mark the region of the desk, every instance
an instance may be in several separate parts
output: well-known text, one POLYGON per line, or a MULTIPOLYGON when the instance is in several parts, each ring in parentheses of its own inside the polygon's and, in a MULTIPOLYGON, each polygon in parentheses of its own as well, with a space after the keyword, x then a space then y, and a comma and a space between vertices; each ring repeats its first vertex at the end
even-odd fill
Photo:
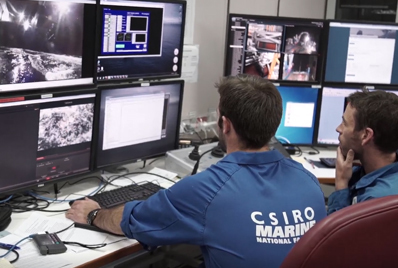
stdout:
MULTIPOLYGON (((68 252, 58 255, 62 259, 67 259, 71 264, 63 267, 70 268, 74 267, 83 268, 101 267, 121 258, 125 257, 142 250, 141 245, 135 240, 126 240, 95 250, 87 250, 82 252, 76 253, 68 249, 68 252)), ((98 187, 99 181, 95 179, 89 180, 70 186, 63 188, 61 194, 58 195, 58 201, 66 198, 71 199, 75 199, 88 194, 98 187)), ((64 212, 56 213, 34 212, 28 212, 24 213, 12 213, 12 222, 6 231, 14 233, 22 223, 34 213, 53 219, 64 219, 65 217, 64 212)), ((139 175, 140 179, 134 180, 138 183, 145 181, 158 182, 162 187, 167 188, 174 184, 164 179, 149 175, 139 175)), ((66 202, 53 204, 47 210, 61 210, 68 209, 70 205, 66 202)), ((126 179, 120 179, 120 180, 113 182, 119 185, 125 185, 132 182, 126 179)), ((87 244, 93 244, 90 241, 90 234, 87 238, 85 237, 78 241, 87 244)), ((54 194, 50 187, 42 190, 47 190, 53 194, 44 196, 52 198, 54 194)), ((37 258, 46 258, 46 256, 41 256, 37 250, 37 258)), ((41 268, 33 263, 29 268, 41 268)), ((24 258, 23 250, 20 254, 20 261, 24 258)), ((13 266, 18 267, 25 268, 25 266, 19 266, 17 261, 13 266)), ((152 168, 148 168, 140 171, 148 171, 152 168)), ((24 244, 22 244, 21 249, 22 251, 24 244)), ((113 189, 110 185, 108 189, 113 189)), ((9 258, 13 258, 12 253, 9 258)), ((82 232, 91 232, 85 230, 82 232)), ((28 243, 33 243, 33 241, 29 241, 28 243)))
MULTIPOLYGON (((126 240, 118 243, 110 245, 102 249, 90 250, 80 253, 76 253, 69 250, 65 253, 60 255, 62 257, 71 260, 71 264, 64 268, 70 268, 74 267, 83 268, 100 267, 111 263, 117 260, 133 254, 142 250, 141 245, 135 240, 126 240)), ((336 157, 336 151, 332 149, 321 149, 319 155, 309 155, 305 153, 300 157, 292 157, 297 161, 303 164, 305 168, 317 177, 322 184, 334 184, 335 170, 333 169, 313 168, 304 158, 318 161, 320 157, 336 157)), ((60 200, 73 193, 84 195, 88 194, 94 190, 98 185, 98 180, 90 180, 71 186, 65 187, 62 192, 58 197, 60 200)), ((16 214, 11 215, 13 220, 7 231, 13 233, 22 222, 29 217, 31 213, 27 212, 28 213, 16 214)), ((157 180, 162 186, 166 188, 172 185, 170 182, 164 181, 156 177, 154 180, 153 176, 148 176, 146 180, 151 181, 157 180)), ((54 204, 48 209, 55 210, 69 209, 68 203, 61 203, 59 204, 54 204)), ((64 213, 55 213, 47 214, 41 211, 41 214, 50 217, 64 218, 64 213)), ((136 169, 142 165, 142 163, 137 163, 127 167, 132 170, 136 169)), ((164 160, 160 160, 155 162, 157 167, 164 167, 164 160)), ((147 167, 146 169, 139 171, 148 171, 151 167, 147 167)), ((67 198, 79 198, 75 195, 67 198)), ((89 245, 90 241, 83 241, 89 245)), ((38 258, 46 258, 39 255, 38 258)), ((35 268, 35 266, 30 266, 30 268, 35 268)), ((53 197, 52 195, 48 195, 48 197, 53 197)), ((21 254, 20 258, 22 259, 23 255, 21 254)), ((15 266, 18 267, 18 261, 15 266)), ((47 189, 52 192, 51 188, 47 189)))
MULTIPOLYGON (((293 156, 292 158, 303 165, 303 166, 315 176, 316 176, 321 184, 333 184, 334 186, 335 180, 335 169, 333 168, 319 168, 317 167, 313 168, 312 165, 307 162, 304 158, 304 157, 310 160, 317 161, 319 161, 319 158, 335 158, 336 156, 336 149, 334 148, 317 148, 320 152, 320 154, 316 155, 309 155, 305 153, 299 157, 297 157, 293 156)), ((302 148, 304 152, 309 151, 313 151, 312 149, 308 148, 302 148)))

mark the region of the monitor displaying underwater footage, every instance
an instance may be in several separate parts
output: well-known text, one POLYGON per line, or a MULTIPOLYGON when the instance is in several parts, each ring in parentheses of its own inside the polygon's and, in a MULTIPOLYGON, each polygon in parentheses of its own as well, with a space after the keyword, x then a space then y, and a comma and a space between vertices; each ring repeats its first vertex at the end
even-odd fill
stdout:
POLYGON ((38 89, 69 86, 90 85, 94 84, 94 72, 95 54, 93 50, 95 43, 95 22, 96 0, 48 0, 44 1, 0 0, 0 92, 38 89))
POLYGON ((229 23, 227 45, 227 53, 225 75, 236 75, 244 73, 259 76, 269 80, 280 81, 296 81, 311 83, 319 83, 321 79, 321 71, 323 55, 322 50, 323 46, 324 32, 323 27, 325 23, 321 20, 312 20, 289 18, 255 16, 249 15, 231 14, 229 18, 229 23))
POLYGON ((0 161, 1 165, 0 182, 0 193, 13 192, 43 184, 55 182, 68 177, 91 171, 91 154, 96 94, 91 92, 79 92, 78 94, 64 93, 55 94, 51 97, 40 95, 35 95, 12 97, 0 99, 0 125, 2 129, 0 133, 0 161))
POLYGON ((177 78, 181 76, 181 68, 183 47, 186 1, 138 1, 116 0, 101 0, 99 13, 100 23, 100 35, 97 68, 97 78, 99 82, 105 82, 111 80, 147 80, 161 78, 177 78))

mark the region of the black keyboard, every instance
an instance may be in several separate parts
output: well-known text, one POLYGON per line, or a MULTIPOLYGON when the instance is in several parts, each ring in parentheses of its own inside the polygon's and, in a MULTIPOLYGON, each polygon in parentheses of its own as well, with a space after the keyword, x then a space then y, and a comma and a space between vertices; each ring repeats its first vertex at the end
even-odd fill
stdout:
MULTIPOLYGON (((147 182, 143 184, 134 184, 122 187, 112 190, 100 193, 93 196, 87 197, 97 202, 103 208, 109 208, 124 204, 131 201, 136 200, 145 200, 160 190, 165 189, 160 186, 151 182, 147 182)), ((70 202, 71 206, 73 202, 70 202)))
POLYGON ((330 168, 335 168, 336 164, 336 158, 320 158, 321 163, 322 163, 326 166, 330 168))

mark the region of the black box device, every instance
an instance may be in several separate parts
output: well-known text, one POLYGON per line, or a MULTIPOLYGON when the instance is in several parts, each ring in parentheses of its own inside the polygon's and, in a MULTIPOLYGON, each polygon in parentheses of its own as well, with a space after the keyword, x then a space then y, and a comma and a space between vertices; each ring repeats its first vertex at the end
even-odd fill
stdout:
POLYGON ((66 252, 67 250, 66 246, 63 243, 55 233, 51 234, 47 233, 48 234, 37 234, 32 237, 40 251, 41 255, 53 254, 57 254, 66 252))

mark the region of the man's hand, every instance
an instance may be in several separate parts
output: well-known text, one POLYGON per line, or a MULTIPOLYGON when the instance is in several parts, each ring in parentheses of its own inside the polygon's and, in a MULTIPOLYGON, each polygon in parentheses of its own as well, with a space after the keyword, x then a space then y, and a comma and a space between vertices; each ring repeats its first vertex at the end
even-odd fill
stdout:
POLYGON ((336 169, 336 173, 335 186, 336 190, 340 190, 348 188, 348 184, 352 176, 353 170, 352 172, 354 157, 354 152, 351 148, 348 152, 346 157, 343 155, 340 147, 338 147, 337 150, 336 169))
POLYGON ((66 213, 66 218, 78 223, 87 224, 87 217, 90 212, 96 209, 100 208, 99 204, 96 202, 88 198, 85 198, 85 200, 78 200, 73 203, 71 207, 66 213))

